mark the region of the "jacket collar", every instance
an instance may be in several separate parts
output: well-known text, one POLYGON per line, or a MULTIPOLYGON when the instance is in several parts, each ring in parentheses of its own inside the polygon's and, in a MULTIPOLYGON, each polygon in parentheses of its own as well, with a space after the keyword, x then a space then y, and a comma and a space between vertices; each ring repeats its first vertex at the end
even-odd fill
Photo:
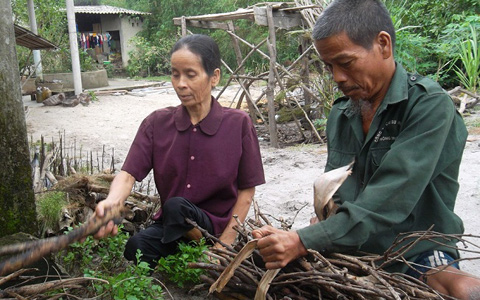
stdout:
MULTIPOLYGON (((212 102, 210 111, 206 117, 197 125, 201 131, 208 135, 214 135, 218 130, 222 121, 223 117, 223 112, 222 107, 212 95, 212 102)), ((176 109, 174 113, 175 126, 178 131, 184 131, 193 126, 190 119, 190 116, 187 110, 183 105, 179 105, 176 109)))

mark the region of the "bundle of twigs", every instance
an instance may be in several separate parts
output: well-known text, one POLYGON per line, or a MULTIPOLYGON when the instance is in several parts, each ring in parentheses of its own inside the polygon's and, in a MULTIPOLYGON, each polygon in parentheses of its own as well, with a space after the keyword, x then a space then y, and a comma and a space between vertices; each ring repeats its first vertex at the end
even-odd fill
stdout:
POLYGON ((474 93, 476 92, 469 91, 459 86, 458 86, 453 89, 449 91, 448 92, 448 93, 451 97, 454 103, 459 106, 458 111, 463 114, 468 109, 470 109, 476 106, 480 101, 480 94, 474 93))
MULTIPOLYGON (((210 288, 210 292, 228 299, 406 299, 452 299, 447 296, 439 294, 424 283, 404 274, 386 272, 381 268, 386 264, 396 261, 405 261, 402 257, 402 253, 422 240, 436 241, 453 238, 464 243, 468 243, 476 249, 471 251, 480 254, 479 247, 467 241, 456 235, 444 235, 430 231, 424 232, 416 232, 400 237, 384 255, 354 256, 336 253, 325 256, 318 252, 310 250, 308 256, 295 260, 282 269, 272 270, 267 270, 259 253, 256 249, 256 242, 251 235, 251 230, 264 225, 260 220, 270 223, 266 217, 256 210, 255 220, 249 219, 245 224, 235 227, 239 234, 239 240, 234 248, 224 244, 222 248, 212 248, 206 253, 211 259, 211 263, 191 263, 188 267, 204 269, 208 274, 201 277, 204 284, 198 286, 197 289, 210 288), (386 262, 378 266, 381 261, 386 262)), ((207 238, 221 244, 219 240, 200 228, 207 238)))

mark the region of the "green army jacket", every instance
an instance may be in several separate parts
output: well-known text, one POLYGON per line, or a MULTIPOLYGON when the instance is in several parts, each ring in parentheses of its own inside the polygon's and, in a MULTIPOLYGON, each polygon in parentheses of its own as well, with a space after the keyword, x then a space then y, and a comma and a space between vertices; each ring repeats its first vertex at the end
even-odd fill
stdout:
MULTIPOLYGON (((327 124, 328 155, 326 171, 346 165, 355 159, 353 172, 336 193, 335 198, 340 206, 336 214, 324 221, 297 231, 305 247, 322 252, 363 253, 384 254, 400 233, 427 230, 433 225, 433 231, 449 234, 460 234, 464 232, 462 220, 453 212, 459 185, 457 179, 467 133, 463 120, 449 97, 438 84, 427 78, 408 73, 398 64, 388 92, 373 118, 367 137, 363 135, 361 117, 350 108, 350 100, 345 97, 336 100, 329 116, 327 124)), ((426 241, 417 244, 403 256, 408 260, 414 260, 421 252, 436 249, 445 251, 458 258, 458 251, 426 241)), ((407 268, 404 263, 395 263, 384 268, 392 272, 405 272, 407 268)), ((455 246, 455 241, 443 241, 447 244, 455 246)))

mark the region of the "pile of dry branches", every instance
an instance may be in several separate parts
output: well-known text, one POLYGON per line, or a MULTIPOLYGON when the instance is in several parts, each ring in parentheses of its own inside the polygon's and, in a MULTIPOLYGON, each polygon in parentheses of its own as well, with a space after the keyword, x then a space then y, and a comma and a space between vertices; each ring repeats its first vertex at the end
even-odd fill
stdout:
POLYGON ((480 95, 467 90, 462 88, 459 86, 449 91, 448 92, 455 104, 459 106, 458 111, 463 114, 467 109, 471 109, 472 108, 480 102, 480 95))
MULTIPOLYGON (((222 248, 212 248, 206 253, 211 259, 212 263, 191 263, 188 267, 204 269, 208 273, 200 278, 205 283, 195 288, 202 289, 210 288, 210 292, 221 298, 230 299, 365 299, 452 299, 447 296, 439 294, 424 283, 404 274, 390 273, 383 270, 381 267, 394 261, 402 261, 407 263, 402 256, 405 251, 420 241, 425 240, 436 242, 447 239, 455 239, 465 244, 469 243, 472 252, 480 254, 479 247, 458 235, 444 235, 431 231, 410 233, 400 237, 384 255, 354 256, 336 253, 325 256, 315 251, 310 250, 308 256, 295 260, 282 269, 272 270, 267 270, 259 253, 256 249, 256 240, 252 239, 251 231, 265 224, 270 224, 269 220, 256 209, 254 220, 248 219, 245 226, 239 225, 235 228, 239 233, 239 240, 234 248, 224 244, 222 248)), ((200 228, 207 238, 219 243, 221 242, 200 228)))
MULTIPOLYGON (((69 205, 63 209, 62 215, 56 228, 45 228, 45 236, 51 236, 61 234, 69 227, 86 222, 93 214, 96 204, 106 198, 109 192, 110 185, 115 176, 115 151, 111 148, 111 154, 106 152, 105 145, 100 153, 96 152, 96 160, 93 151, 82 151, 82 147, 77 145, 75 140, 67 142, 65 134, 59 133, 59 142, 46 143, 42 135, 39 145, 31 144, 30 148, 36 150, 32 155, 32 176, 35 193, 38 199, 53 191, 61 191, 67 195, 69 205)), ((136 233, 141 228, 148 224, 151 216, 158 210, 160 203, 158 196, 153 196, 154 192, 152 178, 139 185, 135 185, 134 190, 127 199, 123 224, 125 230, 132 234, 136 233)))

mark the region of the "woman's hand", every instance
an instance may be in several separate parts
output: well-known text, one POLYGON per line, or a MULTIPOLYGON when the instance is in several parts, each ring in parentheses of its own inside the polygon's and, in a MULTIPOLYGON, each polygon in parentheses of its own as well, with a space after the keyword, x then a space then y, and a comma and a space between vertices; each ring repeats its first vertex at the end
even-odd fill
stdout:
MULTIPOLYGON (((99 239, 104 238, 110 236, 115 236, 118 232, 118 226, 113 222, 115 221, 111 220, 107 223, 107 225, 101 227, 98 232, 94 235, 94 238, 99 239)), ((104 217, 106 209, 107 210, 113 209, 116 206, 123 205, 123 203, 121 203, 109 200, 106 199, 106 200, 99 202, 95 210, 95 216, 102 218, 104 217)))
MULTIPOLYGON (((95 210, 95 216, 99 217, 101 218, 105 216, 105 212, 114 208, 120 208, 117 206, 123 206, 125 200, 130 194, 132 189, 135 182, 135 178, 131 175, 125 171, 121 171, 121 172, 117 174, 112 182, 109 193, 106 199, 98 203, 95 210)), ((104 227, 103 225, 93 237, 98 239, 110 236, 115 236, 118 232, 118 226, 114 224, 114 220, 110 220, 104 227)))
POLYGON ((233 244, 237 236, 237 231, 233 229, 233 226, 244 222, 250 208, 255 191, 255 187, 244 189, 238 190, 238 194, 236 203, 232 210, 232 217, 226 227, 224 231, 219 238, 224 244, 231 245, 233 244))

